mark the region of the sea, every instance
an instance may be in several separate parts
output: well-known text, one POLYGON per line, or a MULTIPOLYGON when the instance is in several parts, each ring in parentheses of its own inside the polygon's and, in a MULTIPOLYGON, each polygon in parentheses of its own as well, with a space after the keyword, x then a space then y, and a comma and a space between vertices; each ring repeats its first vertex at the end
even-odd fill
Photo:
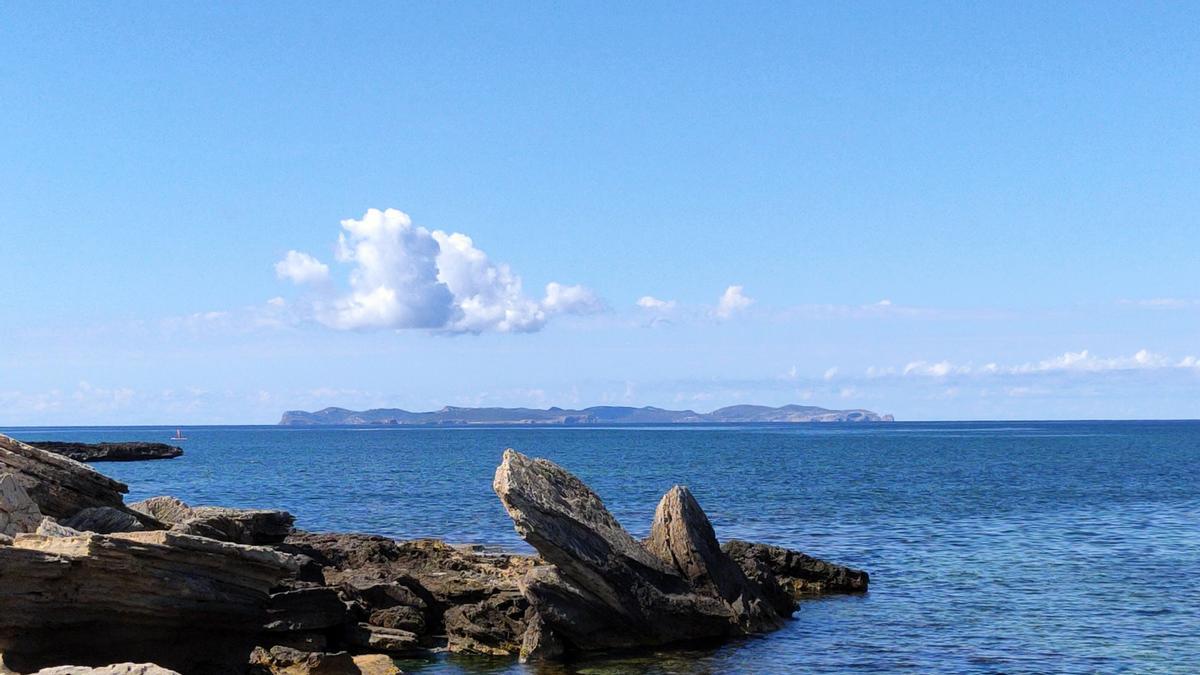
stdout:
MULTIPOLYGON (((403 539, 429 537, 529 553, 490 487, 504 448, 555 461, 588 483, 631 534, 646 535, 659 497, 675 484, 688 485, 713 522, 718 537, 773 543, 870 572, 869 593, 807 600, 782 630, 716 647, 593 658, 547 672, 507 660, 439 655, 401 662, 408 673, 1200 673, 1200 422, 1121 422, 987 422, 631 427, 466 427, 462 428, 326 427, 186 427, 185 455, 175 460, 96 464, 97 469, 130 485, 129 501, 167 493, 194 504, 287 509, 306 530, 370 532, 403 539)), ((168 441, 175 427, 0 429, 21 440, 168 441)))

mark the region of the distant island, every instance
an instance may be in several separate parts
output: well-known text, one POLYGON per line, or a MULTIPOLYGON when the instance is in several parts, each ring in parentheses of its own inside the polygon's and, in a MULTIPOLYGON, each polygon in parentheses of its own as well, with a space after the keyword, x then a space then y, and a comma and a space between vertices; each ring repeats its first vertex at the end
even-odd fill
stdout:
POLYGON ((579 425, 602 424, 696 424, 861 422, 893 422, 893 415, 883 415, 867 410, 832 410, 814 406, 788 405, 777 407, 750 405, 734 405, 703 414, 688 410, 677 411, 651 407, 597 406, 580 409, 567 409, 553 407, 547 409, 491 407, 487 408, 445 407, 438 411, 418 412, 390 408, 356 411, 333 407, 314 412, 286 411, 278 425, 291 426, 347 425, 386 425, 399 426, 422 425, 579 425))

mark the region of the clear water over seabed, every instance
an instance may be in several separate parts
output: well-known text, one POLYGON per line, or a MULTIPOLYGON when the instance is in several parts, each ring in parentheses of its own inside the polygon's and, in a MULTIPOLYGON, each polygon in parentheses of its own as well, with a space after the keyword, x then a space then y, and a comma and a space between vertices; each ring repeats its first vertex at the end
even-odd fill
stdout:
MULTIPOLYGON (((403 538, 434 537, 527 551, 489 486, 504 447, 557 461, 591 485, 628 530, 645 536, 658 498, 675 483, 690 485, 722 539, 735 537, 784 545, 871 572, 869 594, 807 601, 784 630, 711 650, 592 661, 573 665, 567 672, 609 673, 802 672, 1200 672, 1200 422, 1031 423, 1027 422, 662 428, 464 428, 441 429, 227 427, 187 429, 186 455, 176 460, 96 465, 102 471, 131 485, 130 500, 171 493, 193 504, 287 508, 305 529, 363 531, 403 538)), ((25 440, 167 440, 175 428, 98 429, 11 429, 4 432, 25 440)), ((428 662, 404 662, 407 672, 526 672, 512 661, 440 657, 428 662)))

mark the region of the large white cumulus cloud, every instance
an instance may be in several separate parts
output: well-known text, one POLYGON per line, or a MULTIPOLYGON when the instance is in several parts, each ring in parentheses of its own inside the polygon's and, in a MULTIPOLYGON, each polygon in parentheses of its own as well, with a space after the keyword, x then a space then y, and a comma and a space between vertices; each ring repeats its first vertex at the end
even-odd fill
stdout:
MULTIPOLYGON (((416 227, 408 215, 396 209, 370 210, 360 219, 342 220, 336 260, 352 266, 348 278, 349 291, 341 294, 330 292, 312 301, 312 315, 318 322, 337 329, 352 330, 424 328, 448 332, 531 332, 539 330, 554 313, 588 314, 603 310, 603 303, 587 288, 550 282, 545 299, 538 301, 523 294, 521 278, 505 264, 492 262, 468 235, 416 227)), ((329 268, 308 254, 292 251, 276 267, 290 270, 299 260, 305 269, 329 268)), ((303 283, 310 276, 279 273, 280 277, 303 283)))

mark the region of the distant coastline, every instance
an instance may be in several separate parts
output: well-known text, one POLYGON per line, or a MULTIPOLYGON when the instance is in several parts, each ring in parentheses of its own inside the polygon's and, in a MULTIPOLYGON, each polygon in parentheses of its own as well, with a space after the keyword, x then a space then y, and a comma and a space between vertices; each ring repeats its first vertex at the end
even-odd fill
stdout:
POLYGON ((546 408, 489 408, 445 407, 438 411, 416 412, 392 408, 385 408, 357 411, 334 407, 312 412, 295 410, 284 412, 278 424, 283 426, 366 425, 401 426, 532 425, 645 424, 810 423, 845 422, 893 422, 893 416, 862 409, 836 410, 813 406, 789 405, 778 407, 750 405, 735 405, 704 413, 687 410, 669 410, 655 407, 595 406, 582 409, 546 408))

